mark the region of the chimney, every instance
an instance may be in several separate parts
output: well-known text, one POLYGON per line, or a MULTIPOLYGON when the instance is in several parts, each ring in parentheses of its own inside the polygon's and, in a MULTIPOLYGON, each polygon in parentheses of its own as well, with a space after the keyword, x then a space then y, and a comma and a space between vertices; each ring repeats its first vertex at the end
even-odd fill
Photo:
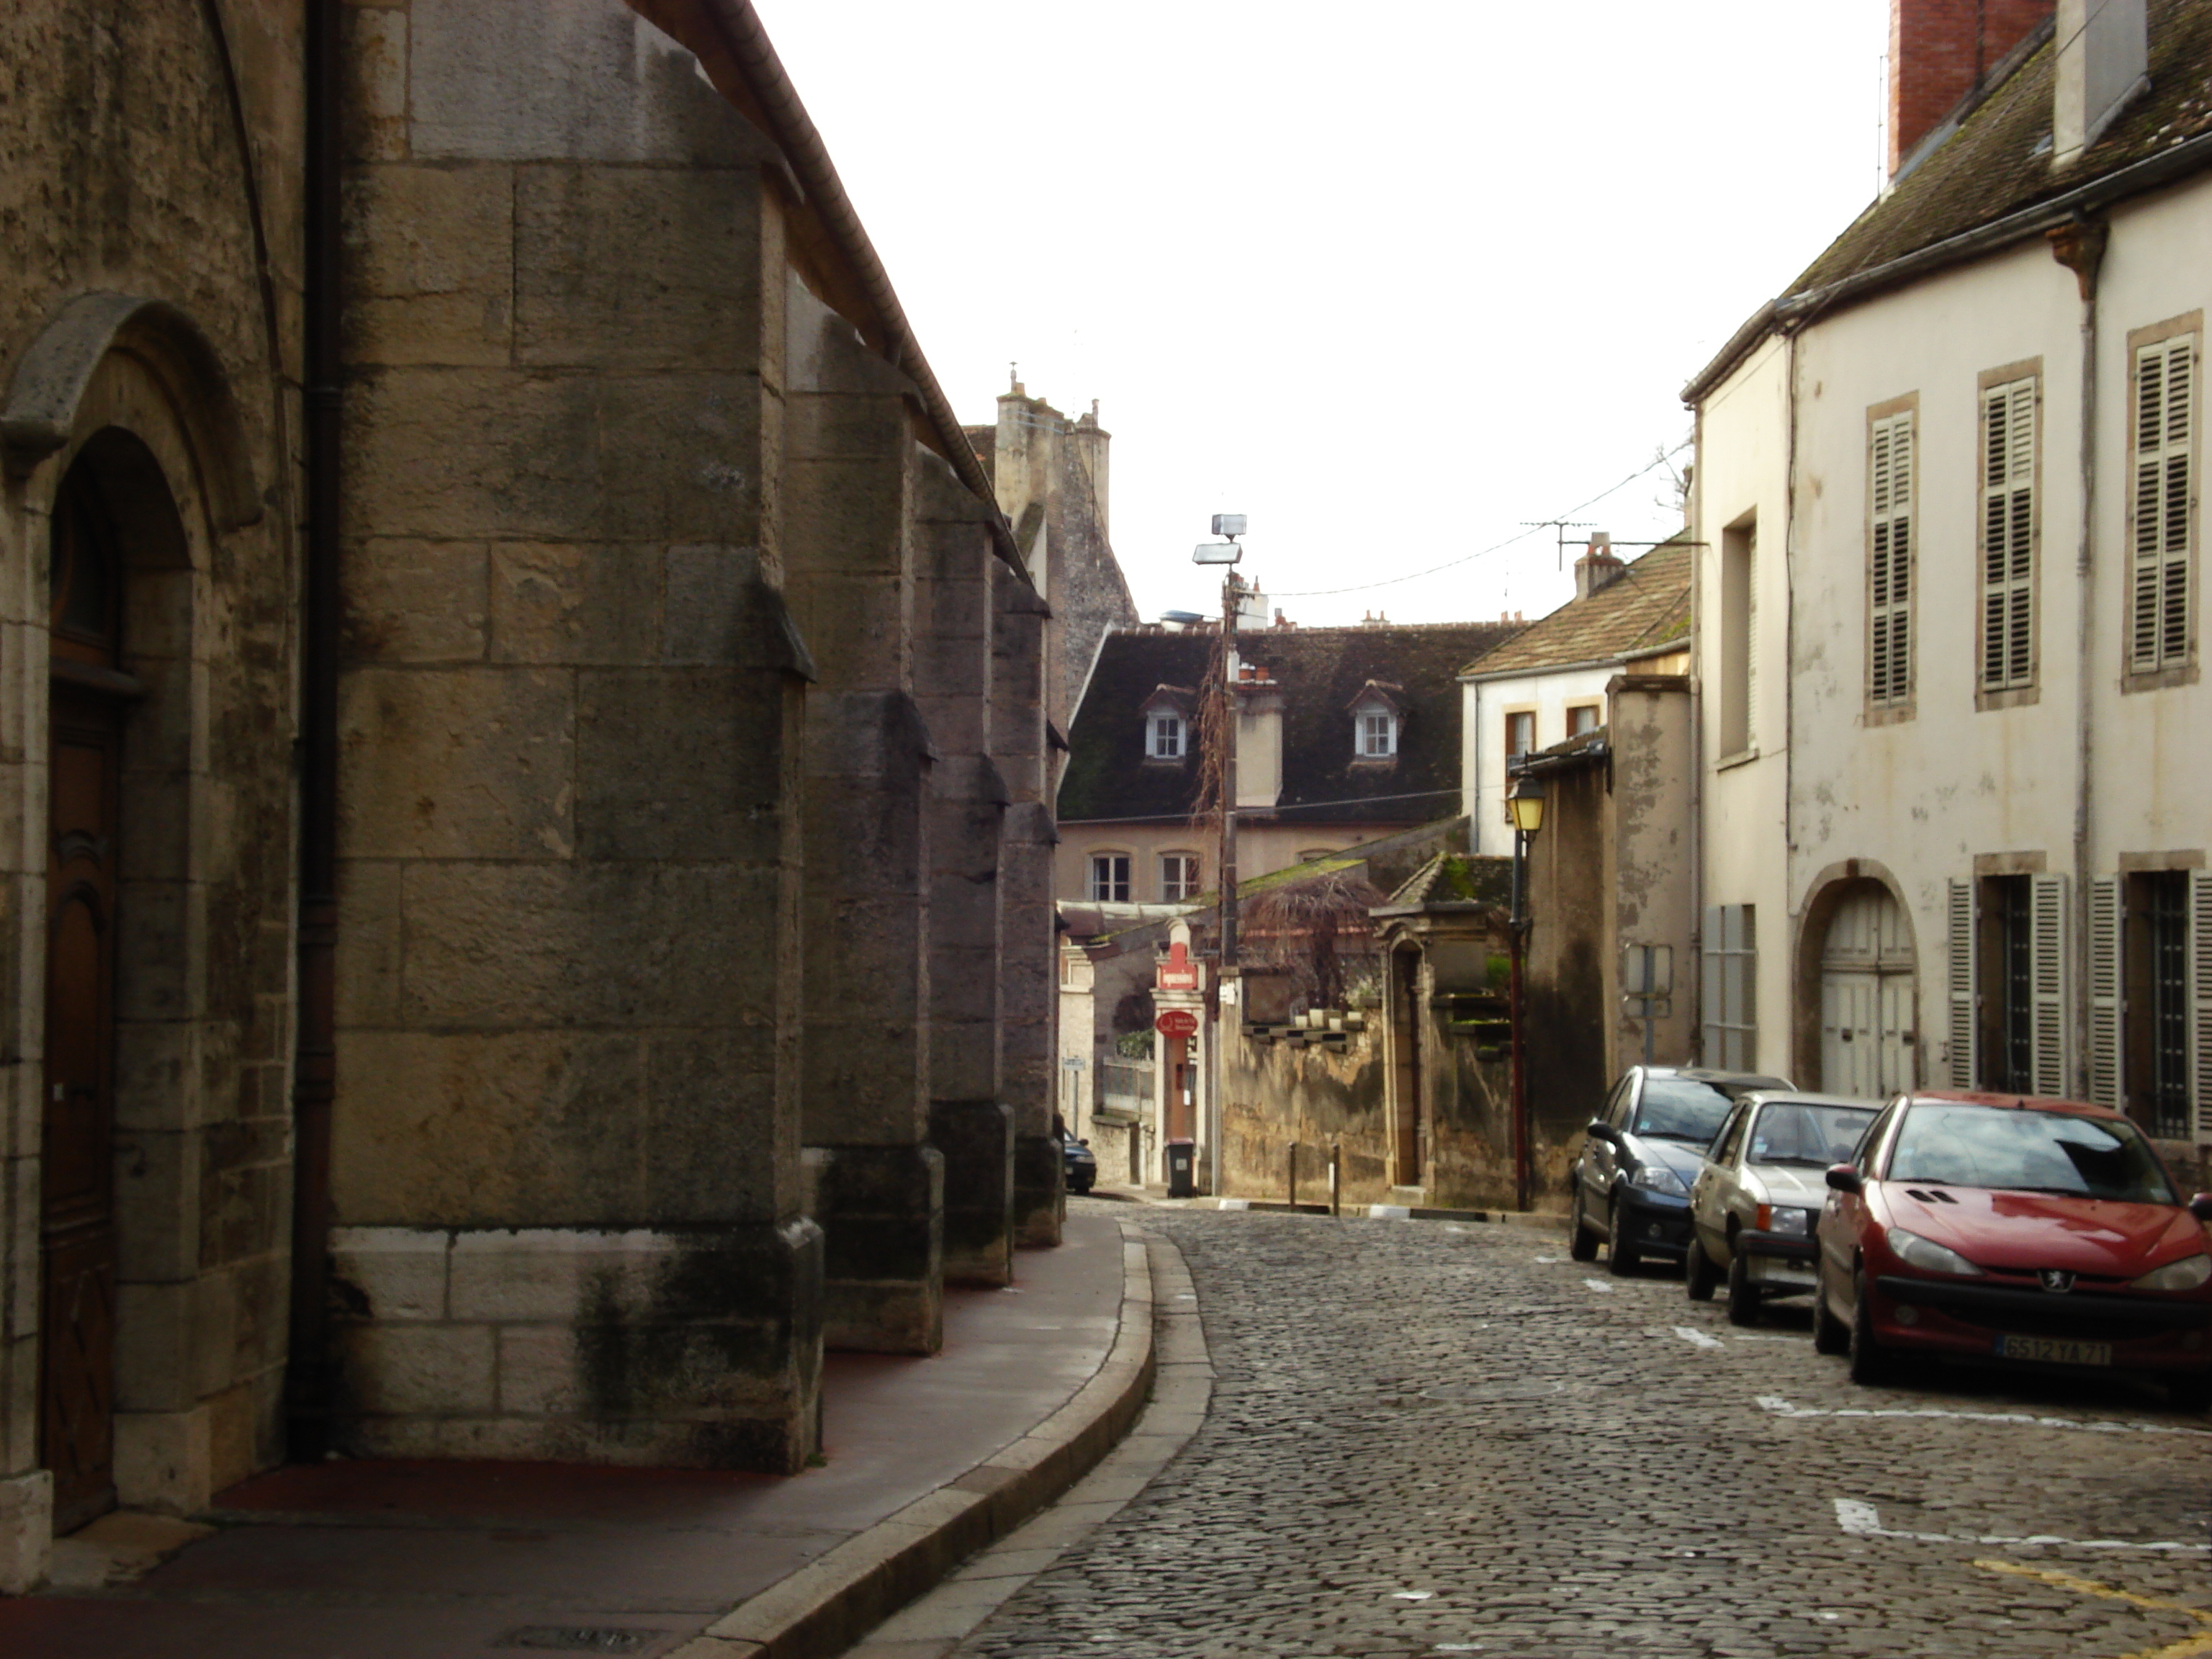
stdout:
POLYGON ((1574 568, 1577 599, 1585 599, 1619 580, 1626 568, 1626 562, 1611 552, 1609 532, 1597 532, 1593 534, 1585 554, 1578 558, 1574 568))
POLYGON ((2053 166, 2066 167, 2095 141, 2118 111, 2147 81, 2148 41, 2145 0, 2057 0, 2057 31, 2059 43, 2053 116, 2053 166))
POLYGON ((1085 472, 1101 536, 1109 536, 1109 448, 1111 436, 1098 422, 1098 401, 1093 398, 1089 412, 1080 416, 1070 430, 1073 456, 1085 472))
MULTIPOLYGON (((1997 63, 2052 12, 2052 0, 1892 0, 1887 123, 1889 177, 1893 180, 1920 143, 1945 120, 1963 99, 1978 89, 1997 63)), ((2140 13, 2142 0, 2130 0, 2140 13)))

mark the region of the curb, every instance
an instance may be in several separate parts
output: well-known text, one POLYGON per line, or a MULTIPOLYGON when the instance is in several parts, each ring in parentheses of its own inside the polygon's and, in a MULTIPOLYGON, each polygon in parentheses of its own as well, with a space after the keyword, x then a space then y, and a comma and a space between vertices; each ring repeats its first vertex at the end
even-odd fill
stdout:
MULTIPOLYGON (((1346 1204, 1340 1206, 1340 1219, 1431 1220, 1513 1226, 1558 1231, 1566 1231, 1571 1222, 1567 1214, 1540 1212, 1470 1210, 1376 1204, 1346 1204)), ((1326 1202, 1301 1202, 1294 1206, 1285 1200, 1211 1196, 1173 1200, 1160 1199, 1139 1188, 1119 1187, 1113 1189, 1094 1188, 1091 1196, 1153 1207, 1329 1216, 1326 1202)))
POLYGON ((669 1656, 669 1659, 831 1659, 938 1583, 962 1561, 1010 1533, 1080 1480, 1122 1439, 1145 1405, 1156 1373, 1152 1273, 1144 1242, 1123 1237, 1123 1288, 1116 1338, 1102 1366, 1062 1407, 968 1473, 903 1508, 741 1604, 669 1656))

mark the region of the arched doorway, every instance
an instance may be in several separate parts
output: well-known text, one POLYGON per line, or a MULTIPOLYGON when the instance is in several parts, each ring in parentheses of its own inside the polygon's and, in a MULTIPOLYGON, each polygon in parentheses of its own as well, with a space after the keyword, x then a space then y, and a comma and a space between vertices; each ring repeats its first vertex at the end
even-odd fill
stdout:
POLYGON ((50 678, 46 996, 40 1191, 40 1461, 54 1478, 54 1529, 65 1532, 112 1506, 118 1258, 113 1154, 116 984, 123 723, 135 684, 122 670, 123 567, 113 524, 87 463, 70 471, 56 500, 50 525, 49 645, 50 678))
POLYGON ((1878 1098, 1916 1085, 1916 966, 1911 929, 1901 907, 1886 884, 1863 877, 1849 882, 1836 894, 1821 941, 1819 964, 1819 1079, 1824 1091, 1878 1098))

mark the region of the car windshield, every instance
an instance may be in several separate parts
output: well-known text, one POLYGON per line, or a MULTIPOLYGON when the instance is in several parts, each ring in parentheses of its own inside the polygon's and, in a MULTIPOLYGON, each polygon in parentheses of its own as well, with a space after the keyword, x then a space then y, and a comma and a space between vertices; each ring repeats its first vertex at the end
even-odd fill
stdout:
POLYGON ((2156 1156, 2134 1126, 2122 1120, 1962 1103, 1935 1103, 1913 1105, 1908 1111, 1890 1159, 1888 1180, 2046 1193, 2130 1202, 2170 1204, 2178 1201, 2156 1156))
POLYGON ((1753 1125, 1745 1158, 1747 1163, 1783 1164, 1822 1168, 1851 1160, 1860 1138, 1878 1109, 1778 1102, 1763 1106, 1753 1125))
POLYGON ((1707 1144, 1714 1138, 1734 1103, 1728 1096, 1706 1083, 1680 1078, 1649 1078, 1646 1081, 1631 1131, 1638 1134, 1707 1144))

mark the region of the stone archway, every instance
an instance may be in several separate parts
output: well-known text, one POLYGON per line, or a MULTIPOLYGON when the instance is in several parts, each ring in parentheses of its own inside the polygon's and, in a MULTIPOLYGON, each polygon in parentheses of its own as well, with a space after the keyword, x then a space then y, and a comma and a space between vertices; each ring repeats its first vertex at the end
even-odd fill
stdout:
POLYGON ((1852 860, 1824 872, 1801 916, 1798 931, 1793 1030, 1794 1070, 1802 1086, 1877 1099, 1916 1086, 1921 1079, 1917 1025, 1917 955, 1910 916, 1887 871, 1872 860, 1852 860))

